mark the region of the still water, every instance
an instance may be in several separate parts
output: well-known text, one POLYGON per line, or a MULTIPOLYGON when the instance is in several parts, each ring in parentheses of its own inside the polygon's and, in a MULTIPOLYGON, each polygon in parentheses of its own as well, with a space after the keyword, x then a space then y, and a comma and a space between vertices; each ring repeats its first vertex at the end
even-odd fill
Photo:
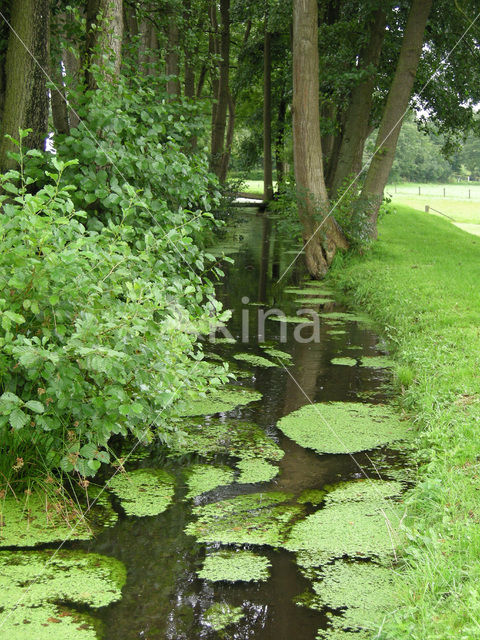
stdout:
MULTIPOLYGON (((209 548, 183 532, 191 516, 191 503, 184 499, 186 491, 181 467, 199 459, 191 456, 181 461, 169 459, 159 450, 135 465, 166 468, 177 477, 178 487, 175 502, 161 516, 144 518, 126 517, 117 504, 120 515, 118 523, 81 548, 116 557, 126 565, 128 576, 122 600, 101 611, 105 640, 154 640, 231 638, 237 640, 314 640, 318 630, 326 626, 326 615, 293 604, 293 599, 306 590, 308 584, 297 568, 294 555, 284 550, 260 549, 272 564, 270 580, 257 584, 213 584, 200 580, 196 574, 209 548), (203 621, 202 614, 218 600, 242 606, 246 614, 242 621, 220 636, 203 621)), ((221 487, 196 499, 197 505, 251 492, 279 490, 298 495, 306 489, 318 489, 338 481, 376 475, 382 470, 402 465, 399 455, 385 448, 357 455, 320 455, 298 446, 274 427, 280 418, 311 401, 357 401, 380 402, 388 396, 388 372, 368 368, 331 365, 330 359, 340 356, 355 357, 384 354, 384 342, 373 330, 355 322, 338 324, 322 321, 319 342, 302 344, 293 339, 293 325, 287 326, 287 342, 280 347, 289 352, 293 360, 288 372, 283 368, 249 368, 254 375, 240 381, 263 393, 262 400, 223 415, 248 420, 262 427, 286 452, 280 463, 280 474, 270 483, 221 487)), ((298 299, 283 290, 302 283, 306 276, 300 258, 279 285, 276 281, 294 257, 298 248, 279 233, 270 219, 249 210, 237 210, 228 232, 218 248, 223 249, 235 259, 235 265, 225 264, 225 278, 217 290, 225 308, 234 310, 228 328, 237 341, 236 345, 206 345, 206 350, 229 361, 236 352, 264 355, 257 342, 257 314, 259 309, 276 307, 293 316, 299 306, 298 299), (242 343, 241 338, 247 322, 250 334, 248 343, 242 343)), ((279 323, 266 320, 266 340, 275 348, 279 348, 279 323)), ((322 309, 342 311, 344 307, 335 301, 322 309)))

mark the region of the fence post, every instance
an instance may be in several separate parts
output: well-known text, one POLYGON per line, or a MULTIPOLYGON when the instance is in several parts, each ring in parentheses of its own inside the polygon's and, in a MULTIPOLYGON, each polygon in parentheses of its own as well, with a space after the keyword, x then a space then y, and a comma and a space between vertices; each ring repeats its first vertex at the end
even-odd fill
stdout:
POLYGON ((446 195, 445 191, 446 191, 444 186, 443 191, 443 196, 446 197, 446 195))
POLYGON ((469 200, 471 197, 471 191, 469 188, 469 200))
POLYGON ((418 190, 418 195, 421 195, 421 188, 419 185, 418 190))
POLYGON ((426 212, 428 213, 430 208, 429 205, 425 205, 425 212, 426 212))

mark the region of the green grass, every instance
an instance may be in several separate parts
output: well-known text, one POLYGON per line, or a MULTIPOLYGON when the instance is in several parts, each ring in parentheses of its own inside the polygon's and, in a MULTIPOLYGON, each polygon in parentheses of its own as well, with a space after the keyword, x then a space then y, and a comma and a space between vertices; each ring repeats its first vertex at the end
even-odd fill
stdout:
MULTIPOLYGON (((250 193, 261 194, 263 195, 264 185, 263 180, 245 180, 243 183, 243 191, 250 193)), ((276 183, 274 180, 273 184, 274 190, 276 187, 276 183)))
POLYGON ((383 326, 396 361, 396 379, 402 391, 402 402, 417 429, 416 454, 420 466, 416 485, 408 498, 407 543, 404 558, 406 565, 399 578, 400 604, 386 620, 382 633, 378 637, 399 640, 471 639, 480 637, 480 294, 480 239, 462 231, 443 219, 399 206, 396 213, 385 218, 380 224, 378 241, 367 257, 353 257, 338 265, 331 276, 350 294, 350 299, 361 305, 383 326))

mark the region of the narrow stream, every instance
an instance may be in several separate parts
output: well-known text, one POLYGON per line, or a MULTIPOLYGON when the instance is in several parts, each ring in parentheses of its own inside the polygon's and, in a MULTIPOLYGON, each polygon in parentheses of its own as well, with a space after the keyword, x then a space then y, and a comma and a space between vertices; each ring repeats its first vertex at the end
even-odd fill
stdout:
MULTIPOLYGON (((126 565, 128 577, 122 600, 97 613, 105 625, 105 640, 213 639, 221 636, 202 621, 202 615, 216 600, 243 606, 246 616, 221 637, 262 640, 314 640, 319 628, 326 628, 326 615, 293 604, 295 600, 309 585, 296 566, 294 554, 282 550, 260 549, 272 563, 270 579, 263 583, 207 583, 195 575, 205 557, 206 547, 183 532, 191 517, 191 503, 186 501, 182 466, 199 459, 188 455, 181 463, 167 458, 160 449, 135 466, 162 466, 177 476, 178 486, 175 502, 158 517, 134 518, 121 514, 118 523, 81 548, 116 557, 126 565)), ((387 371, 363 367, 332 365, 330 359, 340 356, 356 357, 385 354, 383 340, 372 330, 357 322, 334 323, 322 321, 319 341, 302 344, 293 339, 293 325, 287 327, 287 342, 280 347, 293 357, 288 373, 284 367, 267 368, 245 366, 234 360, 235 365, 255 375, 240 380, 240 384, 250 385, 263 394, 262 400, 222 415, 223 420, 233 417, 255 422, 283 448, 285 455, 279 464, 281 472, 272 482, 252 485, 234 484, 214 490, 195 499, 196 505, 251 492, 279 490, 298 495, 308 489, 318 489, 338 481, 359 478, 366 474, 372 478, 402 465, 400 455, 385 448, 357 455, 320 455, 299 446, 279 432, 275 426, 281 417, 312 401, 359 401, 380 402, 389 396, 387 371)), ((225 307, 234 310, 228 329, 237 340, 235 345, 218 344, 207 347, 210 352, 230 361, 235 353, 264 354, 257 342, 257 313, 258 309, 276 307, 293 316, 299 305, 295 297, 284 293, 284 289, 301 283, 305 277, 301 259, 278 286, 276 282, 295 254, 296 248, 278 233, 270 220, 249 210, 238 210, 235 214, 237 221, 221 244, 235 258, 235 265, 225 265, 226 277, 217 293, 225 307), (249 316, 250 342, 242 344, 242 313, 249 316)), ((274 348, 279 348, 279 323, 266 320, 266 339, 274 348)), ((329 303, 328 310, 343 311, 342 305, 329 303)))

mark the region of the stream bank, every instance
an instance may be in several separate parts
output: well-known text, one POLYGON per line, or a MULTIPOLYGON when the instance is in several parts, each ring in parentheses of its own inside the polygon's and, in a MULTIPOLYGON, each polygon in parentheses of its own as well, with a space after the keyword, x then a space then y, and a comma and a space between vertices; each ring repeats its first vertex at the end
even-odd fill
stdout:
MULTIPOLYGON (((118 586, 109 588, 112 604, 85 602, 95 621, 90 634, 88 618, 83 622, 86 639, 91 640, 97 626, 105 640, 184 638, 291 639, 367 637, 369 624, 391 605, 399 520, 402 516, 401 495, 406 485, 408 460, 402 446, 392 443, 403 438, 403 423, 386 407, 391 400, 390 373, 385 344, 366 317, 351 313, 335 300, 335 291, 317 283, 307 283, 300 263, 279 287, 275 282, 298 250, 288 238, 282 237, 267 217, 241 210, 218 250, 235 258, 235 266, 225 265, 225 278, 217 295, 234 314, 227 327, 230 336, 206 345, 207 358, 229 362, 238 373, 238 382, 222 394, 185 408, 181 423, 186 435, 177 453, 156 447, 127 466, 131 483, 117 482, 111 495, 116 521, 91 541, 68 543, 71 552, 118 561, 126 568, 126 581, 119 598, 118 586), (266 319, 259 337, 259 312, 273 309, 285 313, 286 322, 266 319), (290 322, 299 308, 309 308, 319 323, 290 322)), ((56 593, 50 599, 70 612, 82 612, 81 600, 56 593)), ((58 632, 65 618, 50 609, 43 625, 44 633, 58 632)), ((12 640, 30 639, 32 627, 20 620, 12 630, 12 640)))

